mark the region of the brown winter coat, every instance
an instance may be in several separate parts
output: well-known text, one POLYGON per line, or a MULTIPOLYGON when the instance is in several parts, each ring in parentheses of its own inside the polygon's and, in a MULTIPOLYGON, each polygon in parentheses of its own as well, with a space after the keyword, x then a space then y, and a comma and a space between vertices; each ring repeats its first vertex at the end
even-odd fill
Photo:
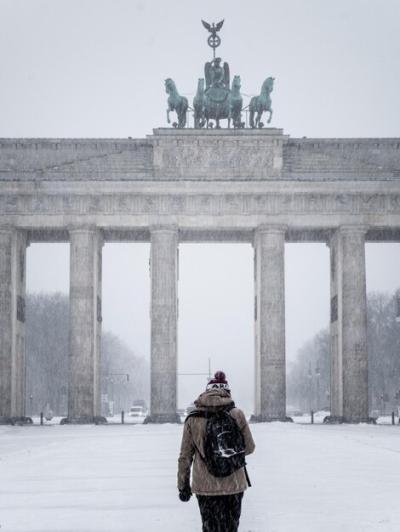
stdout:
MULTIPOLYGON (((194 494, 211 496, 220 495, 229 495, 242 492, 248 487, 243 467, 227 477, 218 478, 209 473, 203 460, 199 455, 199 450, 204 457, 204 448, 203 444, 205 435, 206 419, 201 417, 189 417, 185 423, 183 433, 180 454, 178 461, 178 489, 182 489, 190 482, 190 470, 193 461, 192 480, 191 488, 194 494)), ((226 390, 212 390, 202 393, 195 402, 196 410, 217 409, 228 406, 232 403, 232 399, 226 390)), ((246 455, 254 451, 255 445, 246 419, 243 412, 237 408, 233 408, 230 413, 237 423, 243 434, 245 442, 246 455)))

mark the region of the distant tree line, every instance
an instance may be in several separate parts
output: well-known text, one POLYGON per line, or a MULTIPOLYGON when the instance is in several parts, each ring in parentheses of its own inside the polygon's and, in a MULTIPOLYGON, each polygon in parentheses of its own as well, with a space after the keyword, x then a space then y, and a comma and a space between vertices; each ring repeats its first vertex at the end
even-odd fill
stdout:
MULTIPOLYGON (((397 297, 379 293, 369 293, 367 304, 368 327, 367 331, 368 339, 369 388, 369 402, 371 410, 377 410, 381 413, 388 413, 400 407, 400 397, 396 398, 396 394, 400 391, 400 324, 396 320, 398 301, 397 297)), ((330 404, 330 344, 329 329, 324 329, 318 333, 299 350, 297 360, 289 367, 288 376, 288 404, 304 412, 312 410, 328 409, 330 404)))
MULTIPOLYGON (((55 415, 67 415, 68 371, 69 302, 67 295, 57 294, 37 294, 27 296, 26 305, 26 404, 27 414, 33 415, 50 408, 55 415)), ((135 355, 132 350, 115 335, 105 331, 102 336, 101 390, 103 415, 109 415, 113 411, 118 414, 122 409, 127 411, 136 399, 149 400, 149 365, 147 361, 135 355)))

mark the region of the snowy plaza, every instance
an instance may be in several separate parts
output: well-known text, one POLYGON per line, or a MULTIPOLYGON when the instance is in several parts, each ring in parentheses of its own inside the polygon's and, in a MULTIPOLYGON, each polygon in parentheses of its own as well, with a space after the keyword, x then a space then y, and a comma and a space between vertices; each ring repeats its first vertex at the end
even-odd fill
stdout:
MULTIPOLYGON (((176 486, 177 461, 182 425, 154 425, 54 426, 0 427, 1 454, 0 467, 0 523, 2 532, 123 532, 193 532, 201 530, 197 501, 192 498, 188 504, 179 501, 176 486)), ((321 425, 272 423, 250 425, 256 444, 256 452, 248 458, 248 468, 253 486, 245 493, 240 530, 244 532, 398 532, 400 519, 399 498, 400 426, 365 425, 329 426, 321 425)))

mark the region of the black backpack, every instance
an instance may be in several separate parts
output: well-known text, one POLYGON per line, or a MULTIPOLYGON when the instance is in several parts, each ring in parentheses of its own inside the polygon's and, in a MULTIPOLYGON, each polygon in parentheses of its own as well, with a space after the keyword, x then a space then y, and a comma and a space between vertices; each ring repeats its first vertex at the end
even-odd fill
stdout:
MULTIPOLYGON (((207 419, 204 442, 204 457, 197 448, 200 456, 204 461, 208 471, 215 477, 226 477, 246 465, 245 458, 245 443, 243 435, 235 419, 228 413, 235 407, 234 404, 226 408, 210 411, 193 410, 187 417, 203 417, 207 419)), ((250 485, 246 469, 245 471, 247 480, 250 485)))

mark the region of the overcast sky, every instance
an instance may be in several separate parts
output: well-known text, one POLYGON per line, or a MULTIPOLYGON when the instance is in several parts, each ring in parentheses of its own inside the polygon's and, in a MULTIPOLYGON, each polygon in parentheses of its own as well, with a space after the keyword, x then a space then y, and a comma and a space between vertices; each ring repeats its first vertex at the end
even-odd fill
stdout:
MULTIPOLYGON (((263 80, 271 74, 276 80, 272 97, 274 117, 271 125, 294 137, 400 137, 400 31, 400 1, 338 0, 221 1, 135 0, 0 0, 0 137, 142 137, 165 123, 166 98, 163 79, 173 77, 180 92, 191 99, 210 53, 200 18, 215 23, 225 17, 218 54, 230 64, 231 75, 240 74, 243 93, 249 96, 258 93, 263 80)), ((253 396, 253 253, 250 245, 182 245, 180 251, 179 372, 206 372, 208 356, 212 358, 212 369, 225 369, 240 402, 251 411, 253 396)), ((107 244, 104 248, 104 327, 122 337, 138 354, 149 358, 149 313, 148 244, 123 245, 107 244)), ((328 248, 322 244, 286 245, 286 270, 287 352, 289 361, 295 358, 297 349, 318 330, 328 324, 329 294, 328 248)), ((68 291, 68 245, 32 245, 28 252, 28 291, 68 291)), ((400 245, 367 245, 367 289, 393 292, 399 285, 400 245)), ((205 384, 202 377, 180 377, 180 403, 184 407, 205 384)))

